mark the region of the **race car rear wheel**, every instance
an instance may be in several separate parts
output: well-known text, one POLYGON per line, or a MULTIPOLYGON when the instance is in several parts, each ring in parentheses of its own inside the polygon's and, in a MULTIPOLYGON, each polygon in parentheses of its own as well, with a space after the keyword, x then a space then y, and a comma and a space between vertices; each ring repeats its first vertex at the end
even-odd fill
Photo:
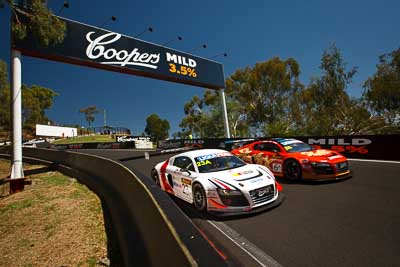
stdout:
POLYGON ((202 186, 198 183, 197 183, 193 185, 193 202, 196 209, 202 212, 207 210, 207 200, 205 192, 202 186))
POLYGON ((160 186, 160 182, 157 171, 155 170, 157 169, 152 169, 151 174, 151 176, 154 182, 159 186, 160 186))
POLYGON ((287 179, 293 181, 297 181, 301 180, 302 176, 302 170, 300 165, 296 160, 292 159, 288 159, 284 164, 284 174, 287 179))

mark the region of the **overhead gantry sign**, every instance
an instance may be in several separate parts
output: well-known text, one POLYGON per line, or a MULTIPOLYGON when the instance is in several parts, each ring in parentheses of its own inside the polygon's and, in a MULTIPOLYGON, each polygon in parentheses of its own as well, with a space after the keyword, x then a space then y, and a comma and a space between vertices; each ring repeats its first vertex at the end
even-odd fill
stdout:
POLYGON ((14 40, 12 45, 13 49, 19 50, 25 55, 103 69, 147 77, 192 85, 212 89, 220 89, 225 87, 224 82, 223 64, 186 53, 113 32, 103 29, 69 20, 64 18, 59 18, 66 23, 67 28, 65 37, 62 43, 55 46, 43 47, 30 34, 24 40, 14 40))
POLYGON ((11 61, 12 69, 12 91, 13 101, 12 105, 13 115, 13 162, 11 174, 11 179, 23 178, 22 158, 21 88, 21 54, 24 55, 62 62, 141 76, 202 87, 204 88, 220 90, 223 110, 225 136, 229 138, 230 134, 228 124, 224 90, 224 74, 222 64, 187 53, 120 34, 96 27, 84 24, 64 18, 57 17, 66 23, 66 33, 62 43, 52 46, 41 46, 29 32, 23 40, 12 38, 12 57, 11 61))

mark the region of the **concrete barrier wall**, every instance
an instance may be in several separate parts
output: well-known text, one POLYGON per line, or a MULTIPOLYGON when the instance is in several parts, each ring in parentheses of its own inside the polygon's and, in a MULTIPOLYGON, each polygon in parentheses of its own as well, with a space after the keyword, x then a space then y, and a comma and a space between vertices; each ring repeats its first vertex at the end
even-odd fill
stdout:
POLYGON ((102 202, 107 230, 108 243, 113 243, 114 255, 111 261, 112 265, 120 266, 226 266, 226 264, 209 244, 204 239, 192 223, 176 206, 170 198, 155 185, 151 186, 151 181, 144 181, 122 165, 108 159, 77 153, 44 149, 24 148, 23 153, 24 157, 34 158, 50 162, 56 168, 71 175, 78 176, 79 181, 86 185, 99 196, 102 202))
MULTIPOLYGON (((330 136, 295 136, 290 138, 298 139, 317 148, 332 149, 344 155, 349 158, 369 159, 390 160, 400 160, 400 153, 397 152, 400 150, 400 142, 397 141, 400 139, 400 134, 395 134, 391 135, 352 135, 330 136)), ((271 137, 260 137, 258 138, 233 138, 227 139, 223 138, 219 139, 182 139, 162 141, 158 142, 158 147, 162 149, 169 149, 183 147, 206 148, 220 148, 229 150, 251 142, 257 140, 269 139, 271 137)))

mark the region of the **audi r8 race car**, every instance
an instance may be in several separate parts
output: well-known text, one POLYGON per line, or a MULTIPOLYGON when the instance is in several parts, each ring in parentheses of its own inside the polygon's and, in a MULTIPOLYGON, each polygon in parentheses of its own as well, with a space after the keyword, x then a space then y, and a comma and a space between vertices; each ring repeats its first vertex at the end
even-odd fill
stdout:
POLYGON ((282 138, 273 138, 269 140, 257 141, 230 151, 246 162, 260 164, 268 167, 276 177, 284 177, 290 180, 332 180, 351 177, 348 161, 344 156, 335 151, 324 149, 315 149, 311 146, 299 140, 282 138))
POLYGON ((244 214, 256 212, 277 206, 283 201, 283 195, 279 192, 283 189, 280 184, 276 182, 274 176, 270 170, 264 166, 253 164, 248 164, 227 151, 218 149, 202 149, 182 153, 174 156, 163 162, 158 163, 151 171, 151 175, 155 182, 165 191, 187 202, 192 204, 200 211, 206 211, 222 215, 237 214, 244 214))

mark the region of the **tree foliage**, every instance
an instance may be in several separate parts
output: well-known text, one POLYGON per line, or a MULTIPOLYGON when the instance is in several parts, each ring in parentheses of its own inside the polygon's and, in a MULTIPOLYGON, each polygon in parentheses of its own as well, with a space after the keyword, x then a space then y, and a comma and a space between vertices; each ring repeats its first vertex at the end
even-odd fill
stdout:
POLYGON ((244 71, 235 72, 231 77, 227 79, 227 94, 240 106, 236 107, 239 112, 246 115, 248 125, 252 127, 256 130, 255 134, 274 135, 281 133, 288 134, 295 120, 291 117, 297 115, 292 108, 293 96, 298 92, 302 90, 303 86, 299 81, 300 67, 296 60, 292 58, 283 60, 278 57, 274 57, 264 62, 258 63, 252 68, 247 67, 244 71))
POLYGON ((84 114, 85 118, 85 119, 88 123, 89 128, 95 120, 95 115, 100 112, 99 111, 95 105, 91 105, 93 106, 90 106, 83 108, 80 109, 79 112, 84 114))
POLYGON ((7 65, 4 61, 0 60, 0 124, 2 128, 9 129, 10 127, 10 87, 8 81, 8 76, 7 65))
MULTIPOLYGON (((263 62, 237 70, 226 80, 226 99, 230 131, 234 137, 263 136, 334 135, 355 134, 374 134, 399 133, 400 111, 400 49, 381 56, 376 73, 364 83, 365 90, 362 98, 350 97, 347 92, 357 71, 357 67, 348 67, 341 51, 335 44, 331 44, 322 54, 320 66, 321 75, 312 77, 306 88, 299 80, 300 66, 294 58, 282 59, 275 57, 263 62)), ((219 92, 207 90, 202 97, 195 96, 184 105, 185 116, 181 123, 182 131, 174 136, 187 137, 190 133, 197 137, 224 137, 221 102, 219 92)))
MULTIPOLYGON (((54 99, 58 94, 51 89, 35 85, 29 87, 24 84, 21 86, 22 96, 22 118, 23 126, 32 128, 36 124, 47 123, 48 119, 45 112, 53 106, 54 99)), ((9 130, 11 127, 10 107, 11 103, 10 90, 10 86, 8 82, 8 74, 6 62, 0 60, 0 124, 3 129, 9 130)))
MULTIPOLYGON (((300 115, 293 104, 295 101, 294 96, 302 90, 303 86, 299 81, 299 76, 300 72, 299 65, 293 58, 282 60, 277 56, 265 62, 258 63, 252 68, 239 69, 226 80, 226 101, 230 131, 234 137, 248 136, 252 133, 256 135, 266 134, 273 135, 277 134, 281 132, 289 134, 292 125, 296 123, 295 119, 300 115)), ((206 91, 202 99, 196 96, 186 104, 184 110, 186 115, 183 119, 180 125, 184 132, 191 133, 198 137, 223 137, 224 133, 222 117, 222 109, 219 91, 206 91)))
POLYGON ((168 121, 166 120, 161 119, 157 114, 153 113, 146 118, 146 122, 145 133, 151 137, 153 141, 157 142, 157 141, 168 138, 169 134, 170 125, 168 121))
POLYGON ((348 119, 353 115, 355 100, 351 100, 347 93, 347 89, 358 69, 354 67, 347 71, 346 65, 341 52, 333 43, 323 54, 321 60, 320 69, 323 74, 319 77, 314 77, 311 81, 308 87, 301 96, 302 109, 306 119, 304 132, 313 135, 332 135, 343 134, 353 131, 349 127, 348 119))
POLYGON ((54 97, 59 95, 50 89, 36 85, 29 87, 25 85, 22 85, 22 115, 23 123, 27 125, 44 124, 48 123, 48 119, 44 112, 49 109, 53 106, 53 101, 54 97))
POLYGON ((0 7, 6 3, 10 8, 14 18, 14 22, 12 26, 13 37, 19 39, 23 39, 30 33, 38 43, 44 46, 55 45, 61 43, 64 38, 66 30, 66 26, 64 22, 58 18, 54 16, 52 11, 46 7, 46 2, 48 1, 38 0, 20 1, 6 0, 0 0, 0 7))
POLYGON ((376 73, 364 83, 364 91, 363 96, 371 111, 377 116, 381 116, 387 123, 392 125, 395 124, 399 127, 400 107, 400 48, 389 53, 379 56, 379 62, 377 65, 376 73))

